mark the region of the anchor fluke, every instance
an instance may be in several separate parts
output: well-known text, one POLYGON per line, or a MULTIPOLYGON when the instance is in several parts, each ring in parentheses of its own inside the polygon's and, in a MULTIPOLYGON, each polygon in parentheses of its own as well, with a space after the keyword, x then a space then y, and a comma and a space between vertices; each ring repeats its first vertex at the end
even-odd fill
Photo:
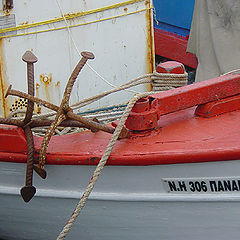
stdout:
POLYGON ((25 186, 21 188, 20 192, 22 197, 25 202, 29 202, 35 194, 36 192, 36 188, 33 186, 25 186))
POLYGON ((36 165, 33 165, 33 168, 38 175, 43 179, 46 179, 47 175, 47 172, 42 168, 36 165))

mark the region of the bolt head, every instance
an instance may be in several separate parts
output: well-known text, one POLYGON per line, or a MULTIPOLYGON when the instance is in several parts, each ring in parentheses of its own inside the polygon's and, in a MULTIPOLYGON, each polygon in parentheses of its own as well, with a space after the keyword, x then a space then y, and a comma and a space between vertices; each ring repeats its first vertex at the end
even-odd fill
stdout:
POLYGON ((38 60, 36 56, 30 51, 26 51, 22 57, 22 59, 24 62, 31 63, 36 63, 38 60))
POLYGON ((81 52, 82 57, 89 59, 94 59, 95 57, 93 53, 91 52, 90 52, 85 51, 81 52))
POLYGON ((185 68, 183 64, 179 62, 173 61, 168 61, 166 62, 160 63, 157 67, 156 71, 159 73, 166 73, 175 74, 173 73, 178 74, 183 74, 185 72, 185 68))

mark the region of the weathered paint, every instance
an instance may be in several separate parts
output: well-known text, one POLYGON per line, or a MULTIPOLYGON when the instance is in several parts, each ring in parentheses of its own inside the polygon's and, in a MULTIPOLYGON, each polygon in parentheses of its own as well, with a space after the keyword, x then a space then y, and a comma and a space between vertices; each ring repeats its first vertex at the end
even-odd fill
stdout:
MULTIPOLYGON (((113 84, 118 86, 141 75, 148 73, 152 71, 154 58, 152 41, 152 21, 151 10, 146 9, 152 5, 149 1, 138 1, 118 8, 114 8, 91 14, 87 14, 82 17, 72 19, 67 21, 69 25, 80 24, 88 24, 71 28, 72 35, 80 52, 84 50, 92 51, 97 58, 91 62, 91 66, 102 76, 113 84)), ((17 30, 15 34, 23 34, 22 36, 10 37, 3 39, 4 45, 5 63, 8 67, 7 72, 8 81, 12 84, 14 88, 26 92, 26 69, 22 63, 21 58, 23 53, 28 49, 32 50, 39 60, 35 67, 35 82, 39 84, 38 97, 43 98, 59 105, 67 81, 75 65, 79 60, 79 56, 70 39, 67 30, 65 29, 27 35, 25 33, 43 30, 51 30, 55 27, 65 27, 65 21, 59 21, 57 23, 35 27, 23 30, 17 30), (39 76, 44 73, 52 73, 52 78, 55 86, 50 84, 47 86, 39 80, 39 76)), ((20 26, 27 23, 38 23, 45 20, 52 19, 61 15, 55 3, 44 0, 40 2, 26 1, 18 1, 14 2, 14 7, 10 12, 16 16, 16 26, 20 26)), ((111 88, 86 66, 79 76, 71 96, 71 104, 75 103, 84 98, 94 95, 111 88)), ((119 3, 120 2, 113 0, 94 1, 88 2, 74 0, 70 3, 62 0, 61 4, 65 15, 98 9, 119 3)), ((125 103, 134 94, 127 92, 122 92, 113 96, 109 96, 85 108, 94 108, 108 106, 108 105, 125 103)), ((137 87, 137 92, 146 91, 146 85, 137 87)), ((126 2, 121 0, 120 3, 126 2)))
MULTIPOLYGON (((152 73, 154 71, 155 65, 155 60, 154 45, 153 26, 153 19, 152 8, 153 6, 151 1, 149 0, 148 0, 145 2, 146 6, 150 9, 146 12, 146 28, 147 34, 146 43, 147 47, 146 60, 146 70, 148 73, 152 73)), ((151 84, 147 84, 147 91, 151 91, 152 90, 152 86, 151 84)))
POLYGON ((0 88, 1 106, 1 110, 0 112, 2 116, 6 117, 6 116, 9 111, 8 112, 8 107, 7 100, 5 98, 4 94, 8 86, 7 86, 5 66, 4 56, 3 45, 3 41, 4 40, 0 39, 0 88))
POLYGON ((198 62, 197 58, 194 54, 186 52, 187 46, 188 38, 180 36, 176 34, 172 34, 166 31, 161 30, 155 28, 154 31, 155 51, 157 55, 174 60, 178 61, 192 68, 196 69, 198 64, 198 62))
POLYGON ((42 86, 42 90, 44 95, 44 99, 50 102, 52 102, 52 100, 50 96, 54 93, 50 93, 50 89, 51 87, 50 85, 52 81, 52 75, 51 73, 49 74, 41 74, 40 76, 39 87, 40 90, 42 86))
MULTIPOLYGON (((53 73, 42 73, 36 81, 35 87, 36 91, 36 96, 41 98, 49 102, 57 104, 60 102, 61 92, 61 85, 60 81, 54 81, 52 74, 53 73)), ((42 107, 38 104, 36 104, 35 107, 35 112, 39 114, 46 111, 48 109, 44 108, 42 110, 42 107)))
MULTIPOLYGON (((107 162, 108 165, 154 165, 193 162, 191 163, 214 161, 239 160, 240 156, 239 125, 240 109, 233 112, 231 107, 227 113, 208 119, 194 116, 195 109, 194 105, 203 104, 238 94, 239 95, 240 75, 227 75, 171 90, 156 94, 151 95, 148 102, 147 98, 134 107, 134 111, 141 116, 142 112, 145 114, 151 114, 160 118, 153 130, 145 131, 132 131, 129 138, 118 140, 107 162), (149 103, 151 99, 151 106, 149 103)), ((111 137, 111 134, 99 131, 95 133, 90 132, 61 136, 56 136, 52 137, 47 154, 47 164, 78 165, 95 165, 104 152, 111 137), (81 149, 75 146, 81 144, 81 149)), ((4 151, 0 152, 0 160, 12 162, 26 162, 26 153, 16 147, 14 154, 14 144, 8 152, 4 151)), ((9 131, 9 136, 5 133, 0 145, 3 148, 9 149, 8 145, 13 137, 17 138, 16 133, 9 131)), ((42 140, 40 137, 35 137, 36 157, 39 153, 42 140)), ((143 120, 135 117, 135 124, 143 120)))
POLYGON ((41 74, 40 77, 40 81, 46 85, 44 86, 48 86, 52 81, 52 73, 47 74, 45 73, 43 74, 41 74))
MULTIPOLYGON (((222 163, 216 162, 189 164, 178 164, 155 166, 109 166, 104 168, 104 172, 99 179, 84 208, 66 239, 76 240, 83 239, 100 240, 131 240, 135 239, 142 240, 150 239, 179 240, 200 240, 213 239, 224 240, 229 239, 234 240, 239 239, 239 225, 240 217, 239 210, 240 198, 239 191, 205 194, 178 194, 168 193, 163 189, 162 179, 177 177, 199 178, 208 177, 222 177, 239 176, 240 161, 227 161, 222 163)), ((95 166, 61 166, 55 165, 47 166, 49 177, 44 181, 38 177, 34 178, 34 183, 38 188, 37 194, 30 204, 26 204, 20 199, 19 192, 23 182, 25 170, 25 164, 0 163, 0 195, 1 203, 0 214, 1 228, 5 230, 0 232, 0 239, 27 239, 50 240, 55 239, 69 218, 93 173, 95 166)))
POLYGON ((2 76, 2 65, 1 63, 0 70, 0 83, 1 99, 2 114, 5 118, 6 116, 6 99, 5 101, 4 93, 6 88, 4 86, 2 76))
POLYGON ((198 106, 195 112, 196 115, 207 118, 217 116, 224 113, 233 111, 238 110, 240 109, 240 94, 237 95, 212 102, 206 103, 208 104, 203 104, 198 106))

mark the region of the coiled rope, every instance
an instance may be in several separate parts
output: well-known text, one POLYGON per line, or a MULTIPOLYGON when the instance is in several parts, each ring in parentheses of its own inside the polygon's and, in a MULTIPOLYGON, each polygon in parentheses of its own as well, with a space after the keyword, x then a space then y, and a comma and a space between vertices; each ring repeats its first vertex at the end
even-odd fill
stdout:
POLYGON ((183 74, 177 74, 159 73, 155 71, 154 70, 152 77, 151 75, 152 90, 155 91, 162 91, 169 90, 174 88, 183 86, 187 85, 188 78, 188 74, 186 72, 183 74))
MULTIPOLYGON (((113 93, 133 87, 142 84, 151 83, 152 85, 152 91, 154 92, 159 91, 163 91, 171 89, 177 87, 183 86, 187 84, 187 73, 181 74, 174 74, 162 73, 152 72, 154 73, 146 74, 144 75, 134 79, 120 86, 88 98, 82 100, 70 106, 73 110, 77 110, 78 109, 94 102, 104 97, 113 93)), ((48 112, 50 113, 42 114, 37 114, 32 117, 34 118, 38 118, 43 119, 54 116, 57 113, 53 112, 48 112)), ((16 113, 14 112, 13 111, 12 115, 16 113)))

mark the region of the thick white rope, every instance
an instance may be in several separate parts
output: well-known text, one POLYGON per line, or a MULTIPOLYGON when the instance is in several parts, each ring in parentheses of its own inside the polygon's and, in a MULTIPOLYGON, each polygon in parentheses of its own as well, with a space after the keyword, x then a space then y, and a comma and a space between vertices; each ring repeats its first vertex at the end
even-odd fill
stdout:
POLYGON ((132 108, 138 99, 145 97, 152 93, 153 92, 148 92, 146 93, 138 94, 133 97, 128 104, 120 120, 118 125, 115 130, 108 144, 107 148, 104 153, 96 168, 90 181, 81 198, 74 211, 69 220, 57 238, 57 240, 60 240, 65 239, 66 236, 71 229, 74 223, 80 212, 83 208, 88 198, 104 167, 107 161, 116 142, 123 127, 132 108))
MULTIPOLYGON (((74 223, 80 212, 83 208, 101 173, 107 161, 123 127, 132 108, 136 102, 136 101, 153 93, 151 91, 146 93, 138 94, 133 97, 129 102, 122 116, 121 117, 120 121, 113 134, 103 155, 96 168, 90 181, 81 198, 69 220, 57 238, 59 240, 65 239, 66 236, 71 229, 74 223)), ((159 82, 157 83, 161 85, 161 81, 165 80, 168 84, 169 80, 174 80, 174 82, 181 83, 186 85, 187 81, 187 74, 170 74, 154 73, 149 75, 153 78, 151 81, 159 82)), ((110 94, 109 92, 105 92, 94 97, 86 99, 76 104, 76 106, 84 106, 84 104, 91 102, 110 94)), ((122 86, 123 87, 127 87, 138 84, 138 80, 146 82, 147 80, 140 77, 140 78, 133 80, 122 86)), ((122 90, 121 88, 117 90, 122 90)))

